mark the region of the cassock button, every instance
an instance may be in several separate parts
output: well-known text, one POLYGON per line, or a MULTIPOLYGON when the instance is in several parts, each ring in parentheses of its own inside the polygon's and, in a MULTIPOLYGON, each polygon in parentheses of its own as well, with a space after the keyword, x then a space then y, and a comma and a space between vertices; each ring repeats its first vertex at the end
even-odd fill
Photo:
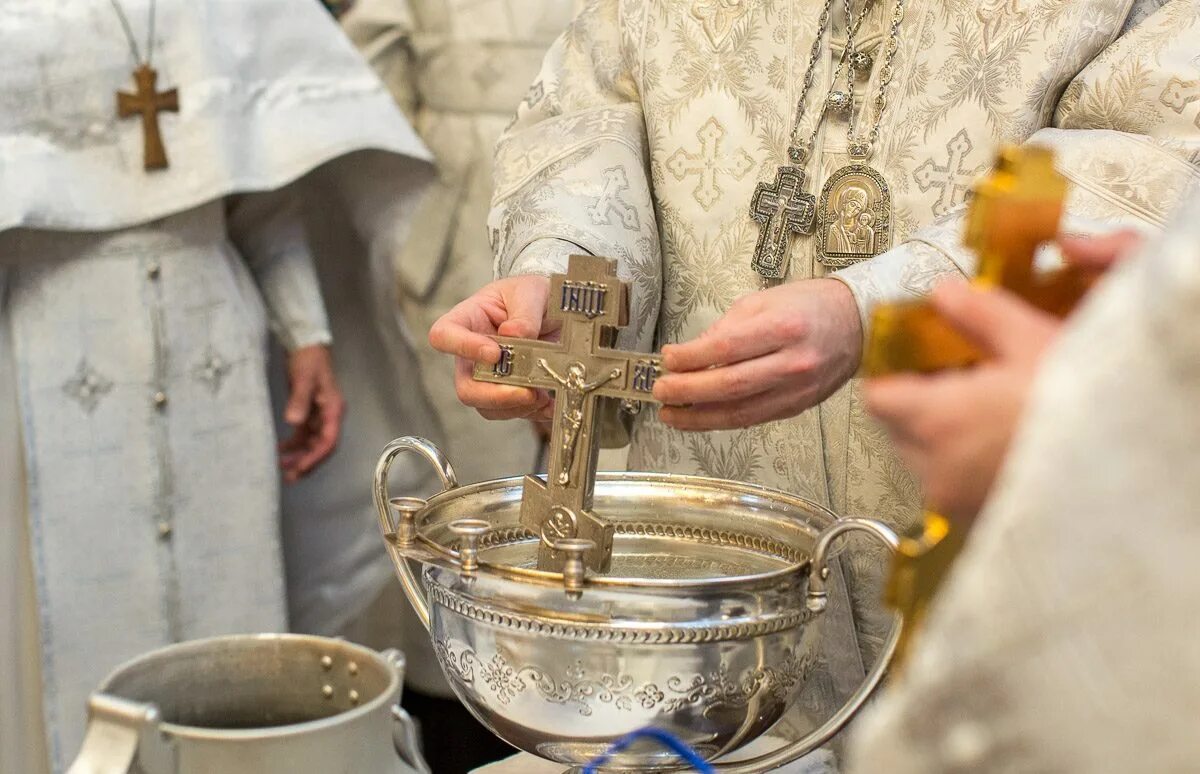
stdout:
POLYGON ((153 399, 156 408, 162 409, 168 404, 168 397, 165 392, 159 391, 154 394, 153 399))
POLYGON ((161 265, 156 261, 150 263, 147 267, 147 275, 150 280, 158 280, 161 274, 161 265))
POLYGON ((157 526, 159 539, 165 541, 171 539, 173 532, 173 526, 168 522, 164 520, 158 522, 157 526))

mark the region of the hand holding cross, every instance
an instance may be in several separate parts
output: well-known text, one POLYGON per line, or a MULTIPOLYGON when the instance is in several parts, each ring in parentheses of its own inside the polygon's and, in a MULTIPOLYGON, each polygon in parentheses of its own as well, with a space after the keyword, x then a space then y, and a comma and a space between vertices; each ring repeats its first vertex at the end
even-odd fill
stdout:
POLYGON ((547 316, 563 320, 560 343, 496 337, 502 352, 497 364, 476 363, 473 376, 480 381, 555 391, 556 396, 547 481, 535 476, 525 477, 520 522, 540 537, 538 569, 561 570, 564 558, 553 549, 554 540, 572 538, 591 540, 596 546, 584 555, 585 564, 594 571, 607 571, 611 556, 614 527, 591 512, 598 442, 596 431, 596 401, 602 397, 639 402, 652 401, 651 392, 662 367, 659 357, 610 349, 617 329, 628 323, 628 287, 617 278, 614 261, 594 256, 571 256, 567 273, 552 276, 547 316))

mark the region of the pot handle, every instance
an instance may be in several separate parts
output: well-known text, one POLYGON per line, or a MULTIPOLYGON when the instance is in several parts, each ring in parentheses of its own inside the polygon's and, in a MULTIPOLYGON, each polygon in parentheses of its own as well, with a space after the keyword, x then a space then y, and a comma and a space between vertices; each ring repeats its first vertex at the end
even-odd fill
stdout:
MULTIPOLYGON (((388 489, 388 478, 392 463, 401 453, 411 451, 419 454, 431 463, 442 482, 444 491, 458 487, 458 481, 452 466, 446 457, 431 441, 416 436, 407 436, 392 441, 386 447, 377 464, 374 479, 373 496, 381 531, 391 553, 405 594, 426 630, 430 627, 429 605, 419 580, 406 558, 397 551, 397 530, 403 526, 394 521, 390 512, 391 504, 388 489)), ((405 501, 405 505, 419 509, 424 503, 413 498, 397 498, 405 501)))
POLYGON ((394 747, 401 760, 418 774, 432 774, 431 770, 424 759, 420 740, 418 724, 401 705, 406 669, 406 658, 402 651, 395 648, 389 648, 380 654, 396 673, 399 681, 399 686, 391 712, 393 724, 393 741, 394 747))
POLYGON ((96 692, 89 700, 89 718, 87 730, 80 752, 66 774, 128 774, 136 770, 145 774, 176 774, 176 754, 174 745, 160 730, 159 710, 154 705, 135 702, 96 692))
MULTIPOLYGON (((804 737, 776 751, 733 763, 713 765, 715 769, 723 774, 753 774, 774 769, 794 761, 815 750, 835 736, 859 711, 874 692, 892 664, 904 623, 902 616, 896 615, 887 640, 874 665, 854 694, 822 725, 804 737)), ((845 533, 856 531, 866 531, 886 544, 895 552, 899 547, 899 538, 893 530, 883 523, 869 519, 848 518, 839 520, 819 535, 813 553, 806 604, 811 611, 818 613, 823 611, 827 604, 826 584, 829 573, 827 562, 833 541, 845 533)))
POLYGON ((424 759, 421 746, 417 723, 399 703, 392 706, 391 712, 393 721, 393 740, 396 751, 400 758, 418 774, 432 774, 432 771, 424 759))

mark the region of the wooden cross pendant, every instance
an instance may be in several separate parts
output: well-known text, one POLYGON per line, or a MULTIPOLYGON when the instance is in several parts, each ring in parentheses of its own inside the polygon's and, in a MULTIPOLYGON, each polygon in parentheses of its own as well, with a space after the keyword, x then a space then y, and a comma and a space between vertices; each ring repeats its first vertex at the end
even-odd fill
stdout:
POLYGON ((598 451, 597 400, 602 397, 639 402, 652 401, 651 390, 662 369, 660 357, 611 349, 617 329, 628 323, 629 288, 616 277, 616 263, 603 257, 571 256, 567 273, 552 276, 547 317, 563 320, 559 343, 497 337, 502 356, 497 364, 476 363, 473 377, 482 381, 554 391, 556 399, 546 482, 537 476, 525 476, 520 523, 540 537, 538 569, 561 571, 564 558, 552 548, 555 540, 566 538, 590 539, 596 546, 583 557, 586 565, 596 572, 606 572, 611 561, 613 526, 591 512, 598 451))
POLYGON ((759 183, 751 202, 751 217, 761 225, 760 232, 754 251, 752 266, 761 276, 770 279, 781 279, 786 275, 791 236, 795 234, 813 234, 817 202, 814 195, 804 190, 806 175, 801 167, 789 165, 779 167, 773 184, 759 183))
POLYGON ((158 115, 160 111, 179 112, 178 90, 174 88, 164 92, 156 92, 158 72, 147 64, 142 64, 133 73, 137 93, 117 92, 117 114, 123 119, 141 115, 144 141, 144 170, 166 169, 169 164, 159 125, 158 115))

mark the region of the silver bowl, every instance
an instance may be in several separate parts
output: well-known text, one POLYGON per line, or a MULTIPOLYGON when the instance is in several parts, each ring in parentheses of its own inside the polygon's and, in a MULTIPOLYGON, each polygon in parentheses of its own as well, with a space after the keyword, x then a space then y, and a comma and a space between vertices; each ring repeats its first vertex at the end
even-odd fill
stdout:
MULTIPOLYGON (((449 462, 428 440, 404 437, 389 444, 376 469, 375 496, 382 531, 407 596, 429 630, 441 666, 455 693, 479 720, 510 744, 546 759, 575 766, 587 763, 628 732, 648 726, 666 729, 712 760, 759 738, 793 704, 817 660, 830 545, 840 534, 862 529, 896 548, 897 536, 885 525, 866 519, 839 519, 822 507, 787 493, 746 484, 691 476, 640 473, 598 474, 593 511, 616 524, 612 565, 605 575, 585 575, 579 562, 560 573, 536 570, 539 537, 520 525, 521 478, 503 479, 459 487, 449 462), (437 469, 445 489, 428 500, 388 496, 387 479, 392 459, 407 450, 421 454, 437 469)), ((794 760, 828 741, 855 714, 883 677, 899 634, 897 624, 874 669, 844 707, 813 732, 775 752, 718 768, 732 772, 761 772, 794 760)), ((636 746, 610 762, 611 770, 643 772, 678 768, 673 753, 636 746)))

